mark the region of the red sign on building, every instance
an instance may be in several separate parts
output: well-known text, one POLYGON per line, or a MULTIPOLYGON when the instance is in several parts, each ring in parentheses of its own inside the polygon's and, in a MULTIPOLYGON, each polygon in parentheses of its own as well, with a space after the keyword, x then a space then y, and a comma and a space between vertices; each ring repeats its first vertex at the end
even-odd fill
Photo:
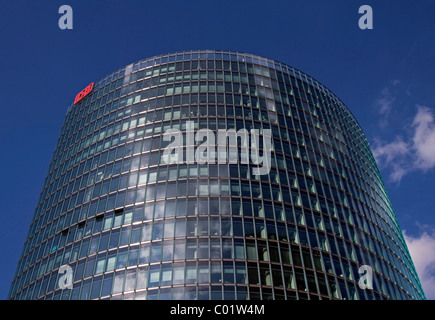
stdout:
POLYGON ((93 88, 94 82, 93 82, 89 85, 83 90, 79 93, 78 93, 76 97, 75 96, 74 104, 77 104, 79 102, 91 92, 93 88))

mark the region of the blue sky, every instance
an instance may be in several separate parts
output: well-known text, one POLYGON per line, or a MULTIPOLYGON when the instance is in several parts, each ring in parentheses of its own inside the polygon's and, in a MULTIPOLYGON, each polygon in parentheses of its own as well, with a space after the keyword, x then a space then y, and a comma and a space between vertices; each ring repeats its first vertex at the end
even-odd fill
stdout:
POLYGON ((435 2, 429 0, 399 1, 334 0, 270 1, 138 1, 18 0, 3 2, 0 14, 0 88, 1 92, 0 161, 0 196, 2 205, 0 231, 0 299, 6 299, 9 288, 67 108, 77 93, 90 83, 123 66, 146 57, 168 52, 195 49, 225 49, 253 53, 284 62, 311 75, 333 91, 350 109, 357 119, 371 144, 400 225, 404 231, 412 255, 428 298, 435 299, 435 207, 433 203, 435 187, 435 84, 435 2), (361 30, 358 26, 360 5, 372 5, 374 24, 373 30, 361 30), (58 9, 65 3, 73 8, 73 30, 60 30, 58 9))

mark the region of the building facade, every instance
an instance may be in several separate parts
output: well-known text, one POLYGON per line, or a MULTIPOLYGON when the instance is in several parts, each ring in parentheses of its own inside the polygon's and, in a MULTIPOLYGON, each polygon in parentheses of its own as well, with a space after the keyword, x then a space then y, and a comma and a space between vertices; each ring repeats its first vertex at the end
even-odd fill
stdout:
POLYGON ((9 293, 9 299, 278 299, 425 299, 424 294, 371 151, 360 127, 345 105, 322 84, 300 71, 280 62, 245 53, 207 50, 182 52, 152 57, 127 66, 88 86, 69 107, 9 293), (219 140, 219 132, 227 135, 219 140))

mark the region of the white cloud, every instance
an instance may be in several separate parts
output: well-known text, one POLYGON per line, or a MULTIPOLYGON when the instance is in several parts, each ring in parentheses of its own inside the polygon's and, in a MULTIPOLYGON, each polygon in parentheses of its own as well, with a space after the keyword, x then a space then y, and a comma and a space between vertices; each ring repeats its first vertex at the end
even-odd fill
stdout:
POLYGON ((418 110, 417 114, 414 119, 413 123, 413 127, 415 127, 415 133, 413 139, 413 145, 416 152, 418 156, 416 160, 416 165, 420 168, 426 170, 435 167, 435 126, 434 117, 431 111, 428 107, 422 106, 418 106, 418 110))
POLYGON ((390 142, 384 142, 376 140, 372 149, 373 154, 377 161, 378 165, 382 168, 387 168, 390 174, 389 177, 393 182, 399 182, 407 174, 416 170, 421 170, 426 171, 435 167, 435 121, 433 113, 430 108, 423 106, 417 106, 417 112, 412 122, 411 130, 402 130, 409 133, 409 137, 396 136, 394 141, 390 142))
POLYGON ((406 166, 401 166, 397 164, 395 164, 394 163, 392 172, 390 174, 390 178, 392 182, 400 182, 403 177, 410 172, 410 169, 405 167, 406 166))
POLYGON ((408 143, 404 142, 401 137, 396 137, 395 141, 386 144, 382 144, 378 140, 375 145, 372 149, 373 154, 378 164, 382 167, 387 167, 390 172, 390 179, 394 182, 400 182, 403 176, 407 174, 410 169, 408 163, 409 154, 410 148, 408 143))
POLYGON ((417 237, 407 235, 405 230, 402 230, 410 253, 427 299, 430 300, 435 300, 435 230, 428 231, 430 232, 425 231, 417 237))
POLYGON ((383 145, 379 145, 373 149, 373 154, 377 159, 380 158, 385 157, 386 162, 392 162, 395 158, 400 157, 405 155, 409 152, 409 148, 408 144, 404 142, 401 138, 402 137, 396 137, 396 140, 390 143, 383 145))
POLYGON ((398 80, 392 80, 394 81, 390 81, 390 84, 382 90, 380 95, 378 99, 376 100, 375 105, 378 109, 379 113, 383 115, 387 115, 391 110, 396 99, 391 93, 391 89, 400 83, 400 81, 398 80))
POLYGON ((388 88, 385 88, 381 93, 381 95, 376 102, 377 107, 379 107, 379 113, 381 114, 385 114, 389 113, 391 109, 394 102, 395 102, 395 98, 392 97, 388 88))

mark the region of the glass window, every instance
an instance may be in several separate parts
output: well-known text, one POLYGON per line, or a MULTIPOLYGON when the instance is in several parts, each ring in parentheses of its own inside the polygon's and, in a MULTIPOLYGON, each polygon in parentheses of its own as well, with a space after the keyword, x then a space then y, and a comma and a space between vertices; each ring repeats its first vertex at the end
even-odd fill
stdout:
POLYGON ((149 274, 148 287, 156 287, 159 285, 160 275, 160 265, 152 265, 149 270, 149 274))
POLYGON ((113 284, 113 289, 112 293, 114 294, 119 293, 123 291, 124 286, 125 270, 115 273, 114 283, 113 284))

